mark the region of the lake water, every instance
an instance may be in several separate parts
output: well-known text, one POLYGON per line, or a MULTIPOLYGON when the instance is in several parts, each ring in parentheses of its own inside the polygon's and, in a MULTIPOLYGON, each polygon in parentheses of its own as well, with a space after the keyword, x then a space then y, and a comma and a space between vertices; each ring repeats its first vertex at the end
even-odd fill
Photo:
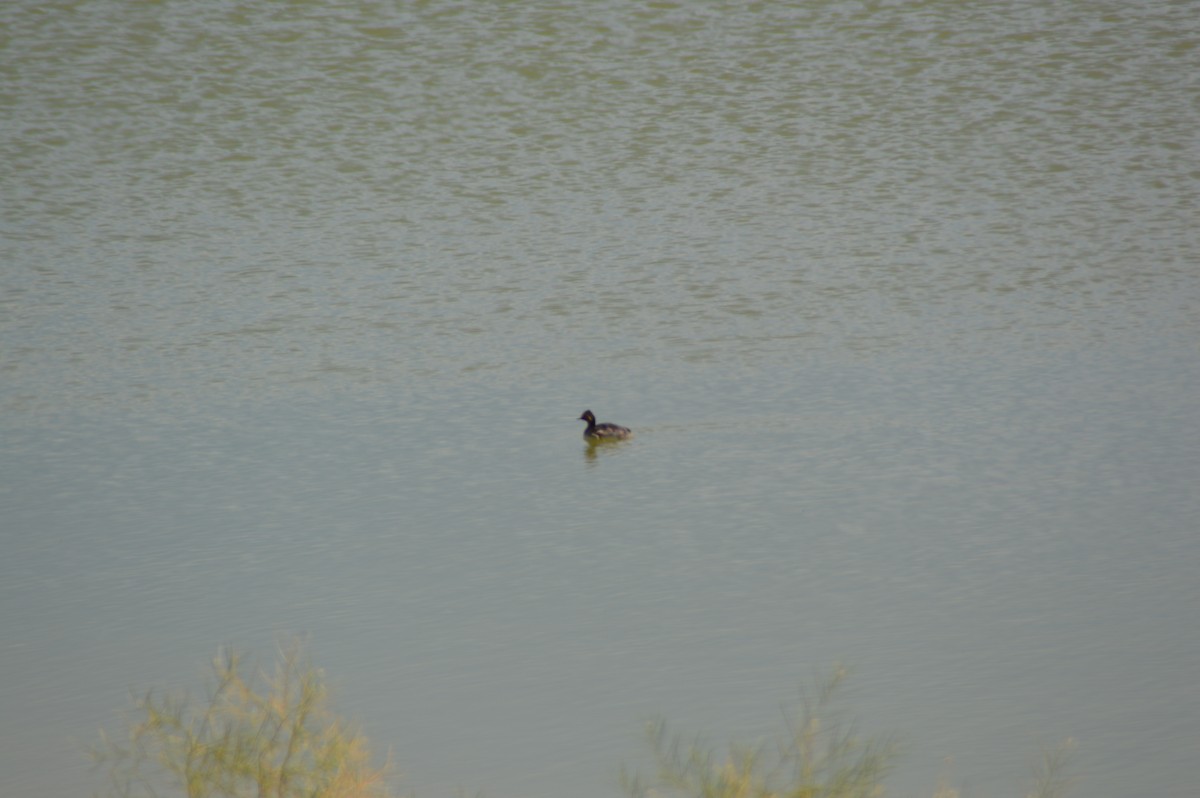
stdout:
POLYGON ((615 797, 618 767, 645 765, 642 721, 660 713, 682 731, 758 741, 776 732, 802 686, 840 661, 855 669, 842 705, 869 731, 898 731, 907 749, 888 794, 929 796, 943 772, 977 796, 1016 795, 1038 750, 1071 736, 1080 796, 1195 796, 1200 774, 1200 19, 1191 2, 779 3, 28 2, 0 6, 0 794, 68 797, 103 787, 83 752, 146 687, 197 688, 222 643, 268 658, 280 636, 305 635, 337 698, 418 797, 482 791, 491 798, 615 797), (576 418, 585 409, 636 430, 630 443, 589 451, 576 418))

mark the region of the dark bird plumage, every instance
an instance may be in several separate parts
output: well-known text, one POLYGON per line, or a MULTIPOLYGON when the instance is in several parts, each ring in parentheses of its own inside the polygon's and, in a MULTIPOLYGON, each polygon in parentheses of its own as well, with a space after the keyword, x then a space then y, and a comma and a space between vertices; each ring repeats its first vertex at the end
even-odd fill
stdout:
POLYGON ((587 422, 588 426, 583 435, 584 439, 590 443, 620 440, 626 439, 632 436, 632 431, 625 427, 610 423, 597 423, 594 414, 589 410, 585 410, 578 419, 587 422))

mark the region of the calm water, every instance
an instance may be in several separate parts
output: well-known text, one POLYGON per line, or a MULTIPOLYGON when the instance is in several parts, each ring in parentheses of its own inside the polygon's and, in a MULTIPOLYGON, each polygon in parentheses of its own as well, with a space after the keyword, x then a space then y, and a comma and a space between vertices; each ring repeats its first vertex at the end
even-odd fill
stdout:
POLYGON ((945 768, 974 795, 1015 795, 1038 748, 1072 736, 1081 796, 1195 796, 1200 774, 1200 262, 1200 18, 1191 2, 650 4, 95 2, 3 4, 0 13, 0 795, 82 796, 103 785, 82 753, 137 690, 201 685, 205 663, 224 642, 268 656, 279 635, 306 634, 339 699, 419 797, 483 790, 490 798, 615 797, 618 766, 642 764, 641 721, 660 712, 682 729, 754 740, 773 733, 798 687, 839 660, 855 666, 845 704, 869 731, 898 730, 908 749, 889 794, 928 796, 945 768), (585 406, 638 432, 630 444, 588 452, 576 418, 585 406))

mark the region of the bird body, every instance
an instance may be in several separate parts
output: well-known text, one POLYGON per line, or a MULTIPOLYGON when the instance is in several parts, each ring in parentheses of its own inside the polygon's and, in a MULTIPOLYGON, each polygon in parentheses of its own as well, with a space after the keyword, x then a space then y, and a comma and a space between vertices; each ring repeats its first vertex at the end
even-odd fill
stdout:
POLYGON ((588 426, 583 435, 584 439, 590 443, 594 443, 627 439, 632 436, 632 431, 625 427, 610 423, 597 423, 594 414, 589 410, 585 410, 578 419, 587 422, 588 426))

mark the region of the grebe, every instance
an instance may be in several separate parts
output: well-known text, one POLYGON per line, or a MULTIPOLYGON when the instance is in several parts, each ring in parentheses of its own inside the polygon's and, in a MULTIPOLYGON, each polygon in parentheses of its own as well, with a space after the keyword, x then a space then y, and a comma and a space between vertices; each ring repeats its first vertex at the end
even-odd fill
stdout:
POLYGON ((585 420, 588 425, 583 435, 584 439, 590 443, 620 440, 626 439, 632 436, 632 431, 625 427, 610 423, 597 424, 594 414, 589 410, 585 410, 578 420, 585 420))

